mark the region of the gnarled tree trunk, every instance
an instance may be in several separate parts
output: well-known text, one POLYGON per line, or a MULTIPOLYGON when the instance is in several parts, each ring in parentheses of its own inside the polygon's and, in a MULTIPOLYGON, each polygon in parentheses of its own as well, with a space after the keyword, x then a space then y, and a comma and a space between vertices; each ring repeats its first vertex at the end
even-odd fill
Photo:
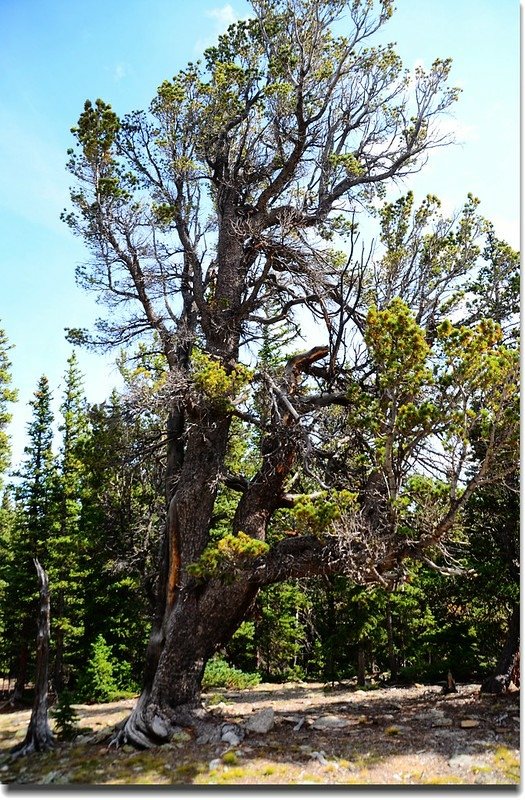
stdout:
POLYGON ((48 582, 47 574, 37 559, 34 559, 38 577, 40 594, 40 605, 37 637, 35 691, 33 706, 30 721, 26 735, 22 743, 13 749, 12 754, 17 757, 29 754, 36 751, 45 751, 51 749, 54 745, 54 738, 48 723, 48 679, 49 657, 50 619, 50 606, 48 582))
MULTIPOLYGON (((263 568, 260 572, 240 569, 224 580, 212 576, 200 580, 192 577, 186 568, 197 561, 208 543, 218 480, 226 452, 230 420, 227 414, 216 409, 203 415, 188 437, 183 462, 169 507, 157 616, 148 649, 144 687, 136 707, 124 727, 112 740, 116 746, 127 742, 139 747, 146 747, 168 741, 175 725, 192 725, 199 729, 203 713, 191 713, 200 707, 201 682, 206 663, 219 647, 230 639, 255 599, 260 586, 277 579, 263 568)), ((278 430, 267 433, 262 444, 263 460, 259 471, 244 489, 232 523, 233 534, 242 532, 261 542, 265 540, 269 521, 282 502, 285 482, 293 466, 300 440, 293 415, 285 408, 278 430)), ((317 348, 305 359, 309 363, 326 355, 327 348, 317 348)))

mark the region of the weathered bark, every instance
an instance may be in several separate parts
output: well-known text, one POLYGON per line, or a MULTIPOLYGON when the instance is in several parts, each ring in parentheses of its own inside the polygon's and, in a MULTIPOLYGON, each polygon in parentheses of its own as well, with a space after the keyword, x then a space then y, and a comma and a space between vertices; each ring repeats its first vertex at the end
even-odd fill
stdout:
POLYGON ((51 749, 54 745, 54 738, 49 727, 48 718, 48 679, 49 657, 50 619, 50 606, 48 582, 47 575, 37 559, 34 559, 38 577, 40 594, 40 605, 37 636, 35 692, 32 712, 27 732, 24 741, 12 750, 12 754, 16 757, 27 755, 36 751, 40 752, 51 749))
POLYGON ((520 644, 520 613, 519 604, 514 604, 509 624, 509 628, 506 641, 496 667, 494 674, 486 678, 481 684, 480 691, 484 693, 495 694, 501 694, 506 692, 509 688, 511 681, 517 686, 519 686, 519 666, 520 644))
MULTIPOLYGON (((209 411, 199 419, 188 439, 183 462, 169 507, 157 622, 150 637, 143 692, 124 728, 112 740, 115 745, 129 743, 142 748, 168 741, 176 725, 184 724, 199 728, 203 718, 199 711, 201 682, 206 662, 220 646, 228 641, 246 615, 263 583, 258 578, 265 574, 243 569, 223 582, 215 577, 201 583, 189 575, 186 568, 197 560, 208 543, 217 485, 217 475, 221 474, 227 446, 230 421, 228 415, 209 411)), ((300 441, 293 417, 285 407, 275 420, 275 430, 265 436, 262 444, 263 462, 259 471, 248 484, 240 499, 232 524, 233 533, 243 532, 260 541, 265 539, 268 524, 283 495, 285 482, 293 466, 300 441)), ((326 354, 326 348, 317 348, 317 359, 326 354)), ((231 338, 226 344, 231 352, 231 338)))
POLYGON ((230 638, 244 617, 256 594, 258 588, 243 578, 230 584, 224 584, 217 580, 211 582, 203 589, 190 581, 180 590, 176 604, 169 615, 162 642, 157 643, 157 663, 151 686, 146 685, 132 714, 124 727, 113 740, 113 744, 119 745, 127 743, 143 748, 168 741, 176 725, 192 726, 199 731, 203 718, 199 712, 201 683, 206 662, 219 647, 230 638))

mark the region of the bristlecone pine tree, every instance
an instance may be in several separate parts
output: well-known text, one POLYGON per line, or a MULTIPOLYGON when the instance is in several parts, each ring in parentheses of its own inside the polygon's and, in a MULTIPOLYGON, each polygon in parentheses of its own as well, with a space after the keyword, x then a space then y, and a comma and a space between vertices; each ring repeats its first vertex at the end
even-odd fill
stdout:
MULTIPOLYGON (((76 180, 72 211, 63 217, 91 249, 91 260, 77 272, 80 283, 96 292, 112 311, 90 342, 107 347, 149 337, 166 358, 166 377, 154 395, 166 418, 166 525, 157 586, 157 606, 140 700, 114 742, 146 747, 169 740, 174 725, 205 726, 198 702, 206 660, 236 631, 262 586, 292 577, 345 573, 362 583, 400 579, 403 559, 434 549, 452 528, 458 513, 479 482, 488 478, 495 453, 510 445, 512 426, 501 424, 515 387, 514 358, 500 345, 498 325, 482 322, 466 328, 447 321, 441 305, 476 262, 482 226, 471 199, 458 219, 443 220, 432 197, 413 213, 411 197, 385 210, 381 222, 387 254, 377 263, 357 256, 354 213, 383 191, 388 180, 417 171, 432 148, 446 143, 439 122, 459 94, 447 85, 450 61, 436 60, 429 69, 407 74, 392 46, 374 44, 373 37, 392 14, 392 0, 251 0, 252 18, 233 24, 204 57, 161 84, 148 112, 134 112, 120 120, 104 101, 86 102, 74 133, 78 144, 70 152, 69 168, 76 180), (258 368, 254 357, 266 326, 294 319, 318 335, 317 345, 290 358, 278 376, 258 368), (226 457, 233 419, 260 430, 257 471, 251 477, 227 471, 226 457), (215 540, 211 535, 219 486, 230 486, 238 496, 228 533, 215 540), (486 457, 465 486, 461 483, 469 457, 469 430, 480 423, 488 443, 486 457), (268 524, 280 508, 291 508, 294 529, 267 541, 268 524), (272 419, 261 419, 251 398, 265 390, 272 419), (404 496, 407 479, 418 467, 427 475, 404 496), (437 465, 448 489, 429 478, 429 465, 437 465)), ((90 341, 88 333, 70 330, 71 341, 90 341)))

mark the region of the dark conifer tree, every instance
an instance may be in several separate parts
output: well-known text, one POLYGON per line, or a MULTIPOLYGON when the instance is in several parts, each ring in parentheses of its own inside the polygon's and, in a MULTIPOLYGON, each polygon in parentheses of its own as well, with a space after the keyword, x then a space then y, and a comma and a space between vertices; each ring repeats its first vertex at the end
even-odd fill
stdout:
POLYGON ((86 441, 88 428, 86 402, 83 389, 83 381, 74 352, 68 359, 62 403, 60 409, 63 421, 59 428, 62 435, 54 497, 55 508, 53 524, 50 528, 48 542, 48 568, 50 585, 53 596, 52 619, 52 647, 53 661, 52 680, 55 689, 60 692, 68 678, 72 658, 76 655, 78 664, 78 643, 83 631, 83 599, 87 575, 85 535, 81 527, 81 513, 85 479, 85 469, 83 461, 83 450, 86 441))
POLYGON ((0 328, 0 495, 1 499, 0 504, 0 671, 5 671, 7 667, 8 640, 10 633, 7 626, 4 612, 6 599, 5 595, 8 581, 8 572, 13 557, 11 542, 14 520, 14 507, 10 492, 4 489, 4 477, 10 463, 11 450, 9 437, 7 429, 12 417, 9 405, 16 401, 18 395, 11 385, 11 366, 8 354, 11 348, 4 331, 0 328))
POLYGON ((6 601, 7 627, 11 630, 16 662, 16 678, 14 702, 20 699, 29 674, 31 653, 34 649, 37 605, 37 598, 33 559, 38 558, 43 565, 48 561, 48 540, 54 524, 53 499, 56 469, 52 448, 53 436, 53 414, 51 408, 52 397, 47 376, 41 376, 33 400, 29 403, 34 413, 28 425, 28 443, 24 450, 25 457, 18 477, 20 481, 15 493, 17 504, 16 522, 11 539, 12 557, 7 576, 6 601))

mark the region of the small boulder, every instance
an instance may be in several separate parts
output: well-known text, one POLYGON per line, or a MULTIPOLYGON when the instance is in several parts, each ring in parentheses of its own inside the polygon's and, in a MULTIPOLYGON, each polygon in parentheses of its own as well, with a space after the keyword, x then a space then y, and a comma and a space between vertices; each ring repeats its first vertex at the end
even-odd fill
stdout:
POLYGON ((432 720, 432 727, 437 728, 448 727, 452 726, 453 722, 452 719, 445 717, 437 717, 432 720))
POLYGON ((232 747, 238 746, 244 737, 244 733, 242 729, 239 725, 231 724, 225 724, 221 726, 221 741, 225 742, 232 747))
POLYGON ((162 739, 167 739, 171 732, 171 727, 169 721, 160 715, 156 715, 151 722, 150 725, 152 732, 157 736, 162 739))
POLYGON ((351 720, 334 715, 327 715, 320 717, 313 722, 312 727, 317 730, 340 729, 348 727, 353 724, 351 720))
POLYGON ((245 724, 245 729, 248 731, 260 734, 264 734, 270 731, 274 727, 275 721, 275 714, 273 708, 265 708, 267 709, 262 709, 251 716, 245 724))
POLYGON ((454 756, 449 759, 448 764, 451 768, 470 768, 477 765, 479 763, 479 759, 475 756, 466 754, 459 754, 454 756))

